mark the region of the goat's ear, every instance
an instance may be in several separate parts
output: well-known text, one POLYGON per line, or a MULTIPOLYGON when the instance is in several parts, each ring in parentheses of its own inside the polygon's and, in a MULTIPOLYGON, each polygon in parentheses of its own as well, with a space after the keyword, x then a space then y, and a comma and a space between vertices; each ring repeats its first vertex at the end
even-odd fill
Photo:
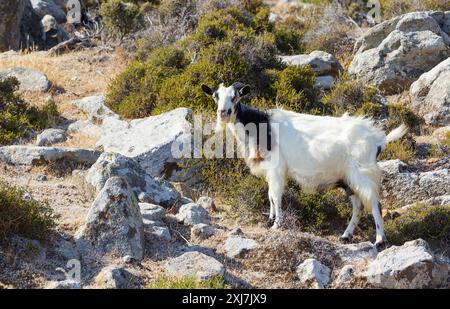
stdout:
POLYGON ((206 85, 202 84, 202 86, 201 87, 203 92, 208 95, 213 95, 214 91, 209 87, 206 85))
POLYGON ((250 86, 248 85, 246 85, 239 90, 239 95, 242 97, 248 95, 250 92, 250 86))

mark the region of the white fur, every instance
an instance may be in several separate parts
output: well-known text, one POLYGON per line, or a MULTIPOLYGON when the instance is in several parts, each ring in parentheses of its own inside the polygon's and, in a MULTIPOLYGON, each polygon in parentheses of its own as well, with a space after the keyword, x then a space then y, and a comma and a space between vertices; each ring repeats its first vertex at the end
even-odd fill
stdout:
MULTIPOLYGON (((319 187, 332 185, 341 180, 345 182, 355 193, 351 198, 353 209, 353 215, 350 223, 342 237, 348 238, 352 236, 362 210, 361 205, 372 212, 376 225, 376 243, 382 243, 385 239, 383 224, 379 207, 379 190, 381 178, 381 173, 376 161, 378 147, 384 148, 388 142, 401 138, 406 132, 406 127, 403 125, 391 132, 388 136, 380 129, 375 126, 372 120, 360 117, 351 117, 346 114, 341 117, 315 116, 276 109, 269 111, 271 124, 275 124, 272 129, 272 135, 278 139, 273 142, 271 153, 277 153, 277 164, 270 164, 274 157, 270 155, 265 156, 265 161, 255 164, 252 159, 255 151, 250 151, 245 159, 253 174, 265 177, 269 186, 269 197, 271 202, 270 219, 275 219, 274 228, 279 227, 282 219, 281 200, 287 176, 294 179, 302 186, 303 190, 312 191, 319 187)), ((237 133, 235 122, 229 122, 228 127, 235 135, 241 148, 244 148, 244 139, 237 133)))

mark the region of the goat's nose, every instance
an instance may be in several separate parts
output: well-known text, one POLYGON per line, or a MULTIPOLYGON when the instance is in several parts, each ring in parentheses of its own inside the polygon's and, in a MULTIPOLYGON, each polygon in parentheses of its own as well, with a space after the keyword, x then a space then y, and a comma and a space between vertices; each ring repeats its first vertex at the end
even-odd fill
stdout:
POLYGON ((227 110, 221 110, 220 109, 219 114, 221 117, 226 117, 227 115, 227 110))

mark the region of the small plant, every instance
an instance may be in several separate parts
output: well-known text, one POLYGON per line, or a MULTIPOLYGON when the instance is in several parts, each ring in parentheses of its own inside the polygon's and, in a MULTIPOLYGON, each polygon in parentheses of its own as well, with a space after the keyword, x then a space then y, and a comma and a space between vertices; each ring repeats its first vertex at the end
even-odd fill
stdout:
POLYGON ((109 30, 111 34, 116 33, 121 42, 124 38, 124 37, 137 29, 141 22, 141 12, 139 6, 134 3, 127 2, 123 2, 120 0, 105 0, 101 5, 100 10, 100 14, 107 29, 109 30))
POLYGON ((386 160, 399 159, 402 161, 406 162, 414 158, 416 154, 416 152, 414 148, 408 140, 398 140, 388 144, 379 157, 380 160, 386 160))
POLYGON ((15 234, 36 240, 47 241, 55 225, 51 209, 46 202, 40 202, 32 198, 25 189, 11 185, 0 179, 0 242, 4 242, 10 234, 15 234))
POLYGON ((385 227, 387 237, 392 244, 400 245, 407 241, 413 240, 419 238, 431 241, 440 241, 444 242, 448 245, 450 242, 450 205, 444 206, 428 206, 421 204, 416 204, 416 205, 407 210, 405 213, 392 220, 386 222, 385 227))
POLYGON ((199 281, 195 279, 197 278, 187 276, 183 277, 171 277, 163 275, 157 278, 154 282, 149 284, 146 288, 153 289, 227 289, 228 287, 223 281, 222 277, 216 277, 203 281, 199 281))
POLYGON ((28 105, 21 97, 16 94, 19 86, 19 81, 15 78, 8 78, 0 81, 0 145, 9 144, 21 138, 25 138, 31 130, 41 130, 54 124, 59 115, 55 102, 50 100, 40 109, 36 107, 28 105))

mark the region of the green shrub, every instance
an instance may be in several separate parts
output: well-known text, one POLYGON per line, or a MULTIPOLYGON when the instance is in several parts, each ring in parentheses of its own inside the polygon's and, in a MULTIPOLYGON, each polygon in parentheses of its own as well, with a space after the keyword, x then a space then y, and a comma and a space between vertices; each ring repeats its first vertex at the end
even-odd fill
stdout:
POLYGON ((307 112, 315 114, 324 114, 323 106, 316 102, 316 96, 314 90, 315 81, 316 79, 314 71, 307 65, 300 66, 289 66, 287 67, 279 73, 276 81, 273 86, 276 92, 276 100, 277 104, 291 110, 298 112, 307 112))
POLYGON ((447 243, 447 247, 450 242, 450 205, 444 206, 426 206, 421 204, 417 204, 409 209, 403 214, 392 220, 387 221, 385 224, 386 233, 388 240, 394 244, 399 245, 403 244, 404 242, 420 238, 430 241, 441 241, 447 243))
POLYGON ((382 11, 382 15, 384 19, 389 19, 409 12, 434 10, 439 11, 447 11, 450 7, 450 0, 380 0, 381 7, 382 11))
POLYGON ((21 138, 25 138, 31 130, 41 130, 55 123, 59 115, 56 104, 53 100, 49 100, 41 109, 33 106, 30 107, 22 98, 15 93, 19 87, 19 81, 15 78, 8 78, 0 81, 0 145, 9 144, 21 138))
POLYGON ((137 29, 141 22, 141 12, 139 6, 134 3, 127 2, 123 2, 120 0, 107 0, 101 4, 100 9, 100 14, 102 17, 105 27, 109 30, 110 34, 117 34, 117 36, 121 41, 127 35, 131 33, 137 29))
POLYGON ((304 25, 296 18, 291 16, 282 21, 278 21, 275 25, 274 33, 276 38, 276 47, 281 53, 286 55, 304 53, 304 47, 302 43, 303 29, 304 25))
POLYGON ((416 133, 420 133, 421 126, 424 122, 423 118, 418 116, 409 108, 403 105, 397 104, 390 104, 388 107, 388 113, 389 117, 388 119, 387 130, 389 131, 397 127, 403 123, 409 127, 410 131, 416 133))
POLYGON ((33 199, 23 198, 27 192, 25 189, 10 185, 0 179, 0 242, 4 242, 10 234, 15 234, 36 240, 44 241, 48 239, 55 224, 51 209, 46 202, 40 202, 33 199))
POLYGON ((396 141, 390 142, 382 152, 379 157, 380 160, 386 160, 399 159, 406 162, 414 158, 416 154, 414 147, 408 140, 398 140, 396 141))
POLYGON ((347 112, 351 114, 365 115, 377 118, 382 113, 383 109, 382 105, 379 103, 377 98, 378 90, 375 86, 369 85, 359 80, 354 80, 345 75, 340 78, 339 82, 335 84, 334 88, 321 99, 323 103, 333 109, 333 113, 336 115, 341 115, 347 112))
POLYGON ((183 277, 171 277, 163 275, 156 278, 155 282, 151 283, 146 287, 149 289, 227 289, 228 287, 223 281, 222 277, 216 277, 203 281, 199 281, 195 279, 197 278, 187 276, 183 277))

